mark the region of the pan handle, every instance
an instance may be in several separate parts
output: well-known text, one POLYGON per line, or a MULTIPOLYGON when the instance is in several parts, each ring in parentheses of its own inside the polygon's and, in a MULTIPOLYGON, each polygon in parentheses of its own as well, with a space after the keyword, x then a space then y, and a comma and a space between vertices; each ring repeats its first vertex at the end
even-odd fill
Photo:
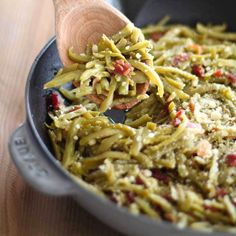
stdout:
POLYGON ((74 184, 71 180, 66 174, 59 171, 57 167, 50 162, 43 153, 38 146, 38 144, 32 142, 33 138, 31 133, 29 130, 27 123, 24 123, 14 131, 10 138, 9 143, 9 149, 12 159, 20 173, 29 184, 34 188, 39 191, 52 195, 72 195, 73 191, 73 186, 74 184))

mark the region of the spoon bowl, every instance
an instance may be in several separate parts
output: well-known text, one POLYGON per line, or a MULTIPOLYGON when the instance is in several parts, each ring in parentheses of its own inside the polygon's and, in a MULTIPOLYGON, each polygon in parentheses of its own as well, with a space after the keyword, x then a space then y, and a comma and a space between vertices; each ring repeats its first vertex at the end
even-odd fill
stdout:
POLYGON ((53 0, 55 8, 55 14, 56 32, 57 46, 59 53, 60 58, 64 66, 68 65, 72 63, 68 57, 68 48, 73 47, 76 53, 83 53, 85 50, 87 44, 92 43, 97 43, 103 34, 110 36, 120 31, 126 24, 130 23, 127 17, 107 3, 103 0, 53 0))

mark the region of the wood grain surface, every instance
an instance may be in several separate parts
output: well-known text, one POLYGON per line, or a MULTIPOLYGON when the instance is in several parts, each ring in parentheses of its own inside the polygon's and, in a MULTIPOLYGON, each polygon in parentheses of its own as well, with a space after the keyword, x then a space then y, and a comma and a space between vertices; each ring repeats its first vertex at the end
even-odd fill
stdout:
POLYGON ((0 236, 54 236, 75 235, 84 236, 99 235, 103 236, 118 235, 117 233, 101 223, 82 209, 71 198, 62 198, 50 197, 37 192, 27 185, 17 172, 13 164, 10 159, 7 146, 7 142, 10 134, 25 119, 24 104, 24 89, 27 75, 34 58, 43 46, 54 34, 54 15, 53 6, 51 0, 0 0, 0 120, 0 225, 0 236))

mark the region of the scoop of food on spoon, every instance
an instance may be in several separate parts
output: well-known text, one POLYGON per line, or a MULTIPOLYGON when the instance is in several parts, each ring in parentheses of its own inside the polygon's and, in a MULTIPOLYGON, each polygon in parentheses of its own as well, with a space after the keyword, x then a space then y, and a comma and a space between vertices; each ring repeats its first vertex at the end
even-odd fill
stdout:
MULTIPOLYGON (((53 0, 55 8, 56 30, 56 34, 57 46, 60 58, 64 66, 68 66, 72 63, 68 56, 68 49, 72 46, 77 53, 83 53, 85 50, 88 43, 97 43, 104 33, 106 36, 112 36, 124 28, 127 24, 131 23, 128 18, 103 0, 53 0)), ((139 102, 135 99, 128 103, 119 104, 112 108, 122 110, 126 110, 131 108, 139 102)), ((140 84, 136 89, 138 94, 144 94, 148 91, 149 83, 140 84)), ((103 99, 95 94, 88 96, 88 99, 100 105, 103 99)))

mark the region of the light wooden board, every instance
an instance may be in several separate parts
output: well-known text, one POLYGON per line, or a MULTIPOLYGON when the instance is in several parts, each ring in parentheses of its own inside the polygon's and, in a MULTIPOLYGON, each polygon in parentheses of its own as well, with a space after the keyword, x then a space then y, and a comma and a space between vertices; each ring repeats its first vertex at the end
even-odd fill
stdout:
POLYGON ((51 0, 0 0, 0 236, 44 236, 77 235, 81 236, 100 235, 102 236, 119 235, 112 230, 98 221, 82 209, 71 198, 59 198, 46 196, 37 192, 27 185, 17 172, 8 154, 7 143, 10 133, 25 119, 24 108, 24 88, 28 72, 33 61, 39 51, 43 46, 54 34, 54 26, 53 19, 54 15, 51 0))

